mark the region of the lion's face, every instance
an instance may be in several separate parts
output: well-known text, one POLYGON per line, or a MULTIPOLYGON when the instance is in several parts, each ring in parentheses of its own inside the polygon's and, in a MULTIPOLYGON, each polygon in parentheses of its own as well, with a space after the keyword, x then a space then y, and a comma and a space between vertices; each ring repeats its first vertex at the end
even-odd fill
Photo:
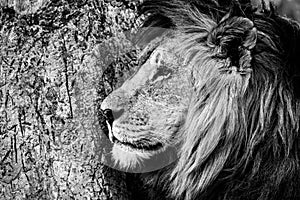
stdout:
POLYGON ((248 199, 248 194, 253 199, 273 199, 274 195, 283 194, 281 199, 292 191, 299 191, 299 101, 294 79, 299 77, 298 44, 300 36, 300 25, 278 16, 271 10, 257 11, 251 7, 249 2, 243 6, 235 0, 229 13, 215 1, 210 4, 200 1, 145 0, 145 7, 153 16, 149 18, 150 24, 175 27, 173 36, 163 40, 154 50, 149 58, 136 72, 132 77, 105 99, 101 108, 107 116, 107 123, 110 130, 109 136, 114 145, 112 155, 118 165, 124 168, 132 168, 142 165, 152 157, 165 151, 174 144, 178 144, 178 158, 174 165, 159 174, 162 178, 154 182, 161 182, 174 199, 248 199), (298 179, 293 187, 289 182, 294 180, 294 176, 298 179), (111 109, 113 116, 108 116, 111 109), (210 11, 206 14, 201 13, 210 11))
MULTIPOLYGON (((189 103, 189 99, 191 92, 189 80, 190 74, 190 70, 186 65, 185 67, 180 64, 179 60, 172 51, 172 42, 169 41, 161 44, 152 51, 146 62, 139 67, 132 77, 125 81, 122 86, 114 91, 105 99, 101 105, 102 110, 110 109, 112 112, 113 121, 107 123, 110 132, 109 137, 114 146, 112 151, 114 162, 124 169, 133 169, 142 165, 144 161, 155 155, 165 152, 173 145, 174 137, 183 123, 189 103)), ((159 165, 167 165, 175 159, 161 160, 159 165)))

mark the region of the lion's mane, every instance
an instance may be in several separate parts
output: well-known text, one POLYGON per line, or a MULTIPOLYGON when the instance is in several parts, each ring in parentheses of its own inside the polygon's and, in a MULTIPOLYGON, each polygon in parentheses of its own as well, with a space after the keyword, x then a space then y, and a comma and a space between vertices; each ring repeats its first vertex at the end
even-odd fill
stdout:
POLYGON ((142 12, 151 14, 146 22, 146 26, 156 26, 175 29, 181 33, 177 35, 179 41, 178 54, 186 59, 186 63, 193 66, 192 79, 194 90, 183 130, 179 134, 177 140, 181 147, 179 151, 179 159, 174 165, 155 173, 150 179, 156 188, 161 191, 160 198, 164 199, 163 195, 176 199, 254 199, 300 199, 299 132, 299 111, 298 92, 296 87, 299 74, 299 25, 295 22, 277 15, 272 5, 270 9, 264 7, 257 10, 252 7, 250 1, 225 1, 205 0, 201 1, 193 0, 148 0, 142 6, 142 12), (226 67, 234 65, 241 67, 244 72, 228 71, 226 67))

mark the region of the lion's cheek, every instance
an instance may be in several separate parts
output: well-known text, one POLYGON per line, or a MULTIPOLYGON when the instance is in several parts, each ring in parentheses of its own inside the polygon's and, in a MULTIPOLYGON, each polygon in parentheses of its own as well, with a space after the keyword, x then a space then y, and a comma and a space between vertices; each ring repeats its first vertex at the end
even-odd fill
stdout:
POLYGON ((174 141, 172 139, 178 132, 181 126, 184 124, 186 112, 184 110, 180 111, 176 111, 170 111, 167 113, 162 113, 161 111, 160 115, 156 115, 156 117, 152 116, 149 121, 151 129, 151 132, 154 132, 153 137, 160 138, 160 141, 163 141, 164 145, 167 146, 172 145, 174 141))

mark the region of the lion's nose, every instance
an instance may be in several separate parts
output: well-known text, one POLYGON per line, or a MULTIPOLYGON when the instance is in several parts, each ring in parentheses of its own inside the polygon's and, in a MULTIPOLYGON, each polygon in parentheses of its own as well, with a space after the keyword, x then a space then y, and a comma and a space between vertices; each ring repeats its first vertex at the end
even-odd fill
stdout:
POLYGON ((107 133, 109 134, 106 134, 109 138, 112 143, 114 143, 115 139, 115 136, 114 138, 112 127, 113 129, 113 124, 114 120, 118 119, 124 112, 124 109, 118 110, 120 111, 115 111, 111 109, 104 109, 106 110, 102 110, 102 113, 106 121, 107 127, 109 132, 107 133))
POLYGON ((104 111, 102 112, 106 120, 107 120, 111 125, 113 121, 117 119, 124 113, 124 109, 116 110, 108 109, 104 109, 106 110, 102 110, 104 111))
POLYGON ((102 111, 103 114, 106 120, 107 120, 111 125, 114 120, 114 118, 113 113, 111 109, 106 109, 102 111))

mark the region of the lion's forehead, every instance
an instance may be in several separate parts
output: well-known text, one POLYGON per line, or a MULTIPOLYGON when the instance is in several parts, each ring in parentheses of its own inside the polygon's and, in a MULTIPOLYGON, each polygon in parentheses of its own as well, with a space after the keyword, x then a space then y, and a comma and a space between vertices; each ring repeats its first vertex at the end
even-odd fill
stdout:
POLYGON ((154 103, 155 102, 165 103, 167 107, 174 105, 179 106, 183 99, 187 99, 187 95, 189 94, 188 86, 189 82, 189 69, 183 65, 178 55, 176 55, 171 43, 163 44, 154 50, 150 56, 148 61, 144 64, 147 67, 151 67, 154 65, 155 70, 151 71, 147 76, 148 82, 142 86, 139 90, 140 94, 138 100, 142 100, 147 103, 148 102, 154 103))

